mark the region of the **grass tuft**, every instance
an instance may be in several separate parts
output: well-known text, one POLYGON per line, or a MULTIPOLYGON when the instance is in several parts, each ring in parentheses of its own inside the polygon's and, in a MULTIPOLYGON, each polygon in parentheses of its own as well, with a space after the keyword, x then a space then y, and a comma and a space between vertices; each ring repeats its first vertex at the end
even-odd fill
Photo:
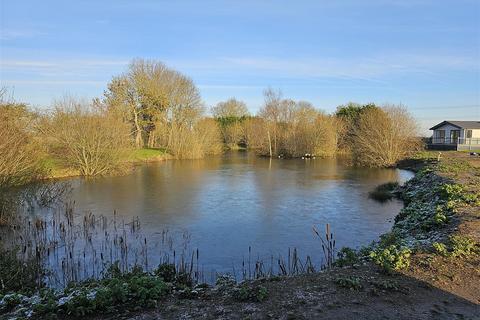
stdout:
POLYGON ((394 197, 394 193, 397 189, 398 191, 399 186, 398 182, 391 182, 383 184, 382 184, 378 186, 372 191, 369 193, 369 197, 380 202, 385 202, 392 199, 394 197))

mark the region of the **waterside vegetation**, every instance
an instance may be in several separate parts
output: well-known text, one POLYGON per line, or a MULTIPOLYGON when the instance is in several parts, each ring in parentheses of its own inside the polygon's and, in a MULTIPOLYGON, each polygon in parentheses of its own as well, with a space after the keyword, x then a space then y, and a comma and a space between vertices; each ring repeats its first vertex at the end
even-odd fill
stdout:
MULTIPOLYGON (((398 190, 406 205, 396 218, 392 230, 370 245, 362 248, 342 248, 337 253, 332 232, 328 229, 324 232, 314 231, 320 237, 319 254, 324 256, 326 271, 320 273, 295 252, 283 261, 279 259, 277 273, 268 272, 265 261, 255 261, 252 275, 244 268, 245 280, 238 283, 233 275, 217 275, 215 284, 204 284, 201 278, 195 276, 198 253, 174 263, 166 261, 156 267, 148 269, 142 257, 131 268, 123 268, 121 262, 112 262, 98 278, 80 282, 73 282, 64 288, 56 290, 25 286, 25 290, 3 290, 0 305, 2 312, 15 317, 24 316, 41 318, 57 314, 63 317, 71 317, 103 313, 145 312, 150 307, 153 314, 168 315, 173 318, 181 313, 200 317, 212 312, 227 316, 237 314, 281 314, 285 302, 297 299, 300 291, 305 298, 303 304, 285 306, 304 316, 312 316, 318 313, 328 313, 327 309, 306 308, 303 306, 329 297, 323 304, 330 305, 336 298, 345 296, 362 301, 380 296, 396 298, 396 306, 408 314, 414 309, 423 307, 426 301, 414 305, 407 297, 417 291, 426 290, 424 282, 472 301, 479 298, 477 289, 480 279, 480 275, 475 272, 480 264, 480 242, 476 232, 480 203, 478 162, 470 161, 467 154, 453 153, 439 162, 432 162, 433 154, 425 154, 421 156, 427 164, 408 182, 398 190), (215 311, 210 308, 191 308, 211 302, 224 306, 223 311, 215 311), (165 309, 162 305, 170 305, 184 300, 183 306, 165 309), (255 311, 250 310, 251 303, 255 303, 255 311), (454 286, 460 281, 463 286, 454 286), (450 168, 464 168, 458 171, 450 168), (418 284, 410 279, 417 279, 418 284)), ((475 307, 436 293, 428 303, 435 304, 436 299, 448 299, 453 304, 460 304, 466 316, 475 314, 475 307)), ((344 307, 340 304, 333 309, 341 313, 344 307)), ((245 265, 250 268, 250 261, 245 265)))
MULTIPOLYGON (((163 302, 182 299, 203 302, 219 301, 227 305, 233 301, 243 308, 250 303, 263 306, 275 298, 278 306, 292 297, 292 292, 281 298, 272 288, 277 283, 303 281, 305 275, 327 279, 326 291, 329 286, 354 292, 402 291, 401 287, 407 285, 398 276, 418 277, 425 281, 442 266, 455 264, 460 273, 454 277, 463 277, 479 266, 478 218, 480 203, 479 163, 469 159, 467 154, 452 153, 441 158, 429 153, 416 153, 421 147, 415 121, 403 106, 349 104, 338 107, 334 114, 327 114, 305 101, 296 101, 283 97, 281 92, 270 89, 264 91, 264 104, 256 115, 250 115, 244 102, 232 98, 215 106, 208 115, 197 88, 191 79, 157 61, 133 60, 125 74, 113 77, 102 97, 89 101, 68 97, 55 102, 49 111, 34 110, 25 104, 6 99, 6 91, 2 90, 0 109, 0 224, 13 231, 14 237, 2 239, 0 254, 0 314, 13 318, 83 317, 87 315, 135 312, 148 308, 159 311, 163 302), (318 255, 323 259, 323 265, 314 265, 311 256, 301 257, 296 249, 289 250, 287 257, 272 257, 269 262, 249 257, 232 275, 213 274, 211 282, 200 267, 198 250, 188 247, 189 235, 183 235, 184 243, 175 247, 167 229, 162 234, 162 243, 154 249, 162 252, 160 262, 150 258, 150 241, 140 233, 140 219, 107 221, 103 216, 85 215, 80 221, 75 218, 73 205, 66 204, 47 219, 17 214, 32 205, 51 206, 69 190, 67 185, 42 183, 48 178, 73 175, 91 177, 127 172, 135 163, 169 158, 193 159, 221 153, 226 148, 249 148, 261 156, 276 158, 349 155, 355 165, 370 167, 391 167, 410 157, 425 166, 403 186, 388 184, 377 187, 369 196, 383 202, 398 195, 406 204, 397 217, 391 231, 369 246, 336 250, 333 233, 328 226, 325 232, 313 230, 319 241, 318 255), (370 278, 358 272, 359 268, 374 268, 364 273, 379 272, 370 278), (55 268, 47 270, 45 260, 54 261, 55 268)), ((470 300, 479 299, 478 293, 460 292, 470 300)), ((474 274, 472 284, 477 284, 480 275, 474 274)))
POLYGON ((403 106, 378 106, 373 104, 361 105, 352 103, 338 107, 336 113, 328 114, 306 101, 296 101, 283 97, 281 92, 270 89, 264 91, 264 104, 256 115, 250 114, 245 103, 234 98, 219 103, 211 109, 211 117, 207 112, 198 89, 189 77, 157 61, 138 59, 132 61, 127 70, 110 81, 102 97, 88 101, 68 96, 53 103, 49 111, 32 109, 26 103, 19 103, 8 97, 6 88, 2 89, 0 102, 1 142, 0 176, 2 180, 17 179, 9 184, 25 183, 40 176, 49 176, 48 165, 58 166, 64 169, 62 174, 74 173, 85 176, 105 175, 125 170, 125 159, 131 159, 132 150, 144 148, 162 150, 173 158, 184 159, 200 158, 220 153, 225 149, 249 148, 255 150, 259 155, 273 157, 300 157, 308 154, 323 157, 330 157, 340 154, 350 154, 356 164, 364 166, 392 166, 398 161, 412 154, 419 145, 416 123, 403 106), (11 150, 20 150, 14 156, 11 150))

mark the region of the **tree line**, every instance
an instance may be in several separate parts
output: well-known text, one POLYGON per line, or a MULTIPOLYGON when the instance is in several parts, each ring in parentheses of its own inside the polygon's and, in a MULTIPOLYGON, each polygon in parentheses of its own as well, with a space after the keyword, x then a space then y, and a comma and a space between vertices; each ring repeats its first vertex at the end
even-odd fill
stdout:
POLYGON ((387 167, 393 165, 421 148, 421 141, 418 134, 418 126, 415 120, 403 106, 390 105, 378 106, 372 103, 363 105, 355 103, 349 103, 338 107, 335 113, 328 114, 314 107, 311 103, 304 101, 296 101, 283 98, 281 92, 268 89, 264 92, 264 105, 254 117, 250 115, 244 103, 233 98, 219 104, 213 108, 213 115, 220 126, 224 142, 230 146, 243 146, 256 151, 259 155, 273 157, 300 157, 307 154, 322 157, 330 157, 338 155, 350 155, 356 165, 371 167, 387 167))
POLYGON ((250 148, 262 156, 277 157, 298 157, 308 154, 324 157, 331 157, 340 154, 351 154, 355 163, 364 166, 391 166, 417 148, 419 144, 416 122, 403 106, 385 106, 350 104, 338 107, 335 113, 327 114, 306 101, 296 101, 283 97, 281 92, 270 89, 264 91, 264 104, 255 116, 250 114, 245 103, 234 98, 219 103, 211 109, 209 116, 198 89, 190 78, 156 61, 138 59, 133 61, 124 73, 112 78, 102 96, 91 101, 68 97, 54 102, 51 111, 32 110, 25 104, 8 99, 5 88, 0 94, 0 188, 24 184, 46 175, 48 170, 48 159, 53 159, 85 176, 103 175, 123 169, 126 154, 136 148, 159 148, 180 159, 202 158, 208 155, 221 153, 225 148, 250 148))

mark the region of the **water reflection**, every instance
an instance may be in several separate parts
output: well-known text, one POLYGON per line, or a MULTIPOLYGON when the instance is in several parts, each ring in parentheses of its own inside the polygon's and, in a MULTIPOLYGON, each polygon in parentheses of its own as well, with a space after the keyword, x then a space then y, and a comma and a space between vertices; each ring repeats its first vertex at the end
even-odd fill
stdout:
POLYGON ((321 253, 318 241, 312 234, 312 225, 331 224, 337 240, 337 248, 344 245, 357 246, 366 244, 390 228, 392 219, 403 205, 397 200, 381 204, 368 198, 368 192, 378 184, 390 181, 403 181, 413 176, 409 172, 392 169, 361 169, 348 166, 342 159, 285 160, 260 158, 246 152, 234 152, 221 157, 198 160, 177 160, 141 166, 132 174, 126 176, 74 181, 73 197, 78 211, 85 213, 90 211, 107 216, 115 211, 127 220, 139 215, 145 233, 153 242, 162 230, 188 230, 192 236, 191 244, 200 250, 204 267, 221 271, 231 271, 232 264, 240 263, 250 245, 257 256, 264 257, 285 253, 289 247, 293 247, 320 259, 321 253))

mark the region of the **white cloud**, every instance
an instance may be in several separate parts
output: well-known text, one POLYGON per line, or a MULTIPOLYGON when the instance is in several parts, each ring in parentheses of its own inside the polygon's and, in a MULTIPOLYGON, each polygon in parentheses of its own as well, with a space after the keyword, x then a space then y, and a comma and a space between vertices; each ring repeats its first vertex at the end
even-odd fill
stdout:
POLYGON ((19 29, 17 30, 1 28, 0 33, 0 40, 6 41, 8 40, 12 40, 22 38, 31 38, 44 35, 47 34, 39 31, 37 30, 19 29))
POLYGON ((104 85, 107 83, 105 81, 101 81, 79 80, 56 80, 58 81, 52 80, 30 80, 2 79, 2 83, 8 86, 15 85, 56 85, 60 86, 71 85, 91 85, 95 86, 104 85))
POLYGON ((103 60, 73 59, 71 60, 58 60, 54 61, 48 60, 1 60, 0 65, 5 68, 29 67, 48 68, 67 68, 76 67, 78 68, 85 67, 116 66, 129 64, 129 61, 125 60, 103 60))
MULTIPOLYGON (((390 54, 378 54, 370 56, 350 57, 281 58, 268 56, 259 56, 217 57, 194 60, 161 59, 169 66, 173 67, 190 76, 199 78, 201 83, 200 87, 217 89, 228 88, 231 82, 224 85, 218 82, 226 78, 236 81, 233 87, 247 89, 253 88, 249 83, 237 83, 244 75, 273 79, 312 79, 330 81, 343 80, 354 81, 354 83, 367 82, 377 85, 387 84, 392 76, 403 76, 413 74, 422 74, 435 77, 436 81, 442 81, 440 75, 444 72, 453 70, 458 71, 480 71, 480 65, 478 61, 468 56, 458 55, 419 53, 397 53, 390 54), (207 78, 216 79, 214 83, 204 80, 207 78)), ((0 66, 2 70, 2 78, 16 79, 34 81, 56 82, 81 81, 85 83, 109 78, 124 71, 128 67, 129 60, 120 58, 91 57, 93 58, 51 59, 0 59, 0 66)))
POLYGON ((33 78, 43 78, 47 81, 52 80, 56 81, 67 78, 75 77, 90 78, 85 80, 89 80, 108 77, 108 78, 119 72, 119 70, 124 68, 128 64, 128 60, 108 59, 89 59, 43 60, 32 60, 24 59, 20 60, 14 59, 2 59, 0 62, 0 67, 2 70, 2 78, 7 75, 17 78, 17 74, 28 75, 30 80, 33 78))
POLYGON ((287 76, 314 77, 319 78, 324 77, 366 80, 382 82, 382 78, 389 75, 394 75, 414 73, 436 74, 446 70, 480 70, 480 64, 476 59, 468 57, 449 55, 421 54, 400 54, 396 54, 372 56, 373 57, 345 58, 307 58, 303 59, 299 58, 292 59, 247 57, 230 57, 224 58, 224 61, 235 67, 258 72, 269 72, 278 75, 287 76))

